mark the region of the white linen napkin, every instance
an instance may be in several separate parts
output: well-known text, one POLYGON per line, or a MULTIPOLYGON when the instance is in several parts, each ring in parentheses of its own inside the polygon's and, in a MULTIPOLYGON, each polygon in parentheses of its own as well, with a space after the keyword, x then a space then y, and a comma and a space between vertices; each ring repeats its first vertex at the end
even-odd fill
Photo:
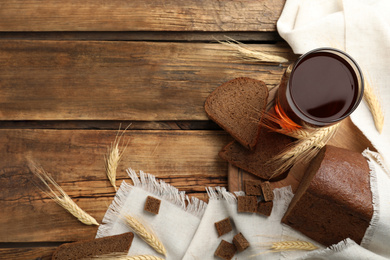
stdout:
MULTIPOLYGON (((189 199, 184 192, 180 192, 174 187, 162 181, 157 181, 154 176, 140 172, 139 178, 133 170, 129 168, 128 173, 130 178, 132 179, 133 185, 123 182, 117 192, 114 200, 107 211, 103 219, 103 224, 99 227, 96 238, 120 234, 131 231, 124 222, 123 218, 126 213, 142 221, 145 226, 149 227, 162 243, 167 251, 167 259, 177 260, 183 257, 197 229, 207 204, 202 201, 195 198, 189 199), (152 196, 161 200, 159 214, 154 215, 144 211, 144 206, 147 196, 152 196)), ((146 254, 158 256, 158 253, 136 235, 135 235, 130 249, 127 255, 142 255, 146 254)))
MULTIPOLYGON (((274 190, 274 204, 270 217, 261 216, 254 213, 237 213, 237 201, 235 196, 224 188, 208 189, 209 198, 209 202, 199 227, 185 255, 184 260, 209 259, 219 259, 214 257, 214 253, 222 239, 232 244, 233 236, 241 232, 251 245, 245 251, 236 253, 233 259, 280 259, 280 252, 274 253, 265 253, 267 252, 271 242, 279 241, 282 234, 282 228, 281 219, 285 212, 293 196, 290 186, 283 188, 274 190), (214 223, 228 217, 233 223, 233 231, 218 237, 214 223)), ((237 195, 244 195, 244 192, 238 192, 237 195)))
POLYGON ((390 60, 390 1, 383 0, 287 0, 281 16, 277 24, 278 32, 290 45, 295 53, 302 54, 315 48, 324 47, 332 47, 344 50, 356 60, 370 81, 378 97, 382 102, 382 106, 385 116, 385 120, 382 135, 376 130, 372 117, 367 105, 363 102, 351 116, 352 120, 371 142, 381 155, 365 150, 364 155, 368 158, 371 172, 371 189, 373 193, 374 215, 370 225, 361 244, 366 250, 348 240, 338 245, 323 251, 317 255, 315 251, 303 259, 380 259, 380 255, 390 258, 390 195, 389 188, 390 182, 387 165, 390 161, 390 122, 387 117, 390 113, 390 102, 386 102, 390 97, 390 87, 386 85, 390 80, 390 73, 388 73, 388 64, 390 60))

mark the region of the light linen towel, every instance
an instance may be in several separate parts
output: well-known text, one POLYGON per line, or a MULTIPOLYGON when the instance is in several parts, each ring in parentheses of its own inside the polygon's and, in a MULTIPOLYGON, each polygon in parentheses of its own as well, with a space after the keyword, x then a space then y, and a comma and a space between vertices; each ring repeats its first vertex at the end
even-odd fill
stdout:
MULTIPOLYGON (((208 189, 209 197, 209 202, 199 227, 189 248, 183 260, 212 259, 220 259, 214 257, 214 253, 222 239, 232 244, 233 236, 241 232, 251 245, 244 252, 237 252, 233 259, 280 259, 280 252, 276 253, 266 253, 269 249, 272 242, 279 241, 282 234, 282 225, 280 221, 286 210, 293 196, 290 186, 279 189, 274 189, 275 198, 271 216, 267 217, 251 213, 238 213, 236 197, 224 188, 208 189), (214 223, 220 221, 228 216, 233 224, 233 231, 219 237, 218 236, 214 223)), ((244 195, 244 192, 238 192, 237 195, 244 195)))
MULTIPOLYGON (((189 199, 184 192, 180 192, 174 187, 162 181, 157 181, 154 176, 140 172, 139 178, 133 170, 129 169, 128 173, 134 185, 123 182, 117 192, 114 200, 107 211, 103 219, 103 225, 100 225, 96 237, 104 237, 123 233, 131 231, 124 222, 123 217, 127 214, 142 220, 143 224, 149 227, 163 244, 167 251, 167 259, 177 260, 183 257, 197 229, 207 204, 202 201, 195 198, 189 199), (161 200, 161 202, 159 214, 155 215, 144 211, 144 206, 147 196, 152 196, 161 200)), ((158 256, 158 253, 136 235, 129 251, 128 255, 141 255, 146 254, 158 256)))

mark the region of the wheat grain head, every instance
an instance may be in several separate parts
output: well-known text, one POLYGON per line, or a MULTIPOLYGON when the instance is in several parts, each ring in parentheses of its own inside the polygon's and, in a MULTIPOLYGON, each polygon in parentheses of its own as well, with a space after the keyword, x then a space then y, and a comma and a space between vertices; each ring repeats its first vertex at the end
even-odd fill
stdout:
POLYGON ((140 237, 148 244, 157 252, 165 256, 166 256, 166 250, 161 241, 149 230, 138 220, 130 215, 126 215, 125 218, 126 224, 140 237))
POLYGON ((280 241, 278 242, 273 242, 271 248, 274 251, 283 251, 302 250, 309 251, 318 249, 319 248, 310 242, 302 241, 280 241))
POLYGON ((94 218, 87 213, 78 206, 65 192, 54 180, 42 167, 37 165, 31 158, 27 158, 27 164, 31 172, 40 179, 43 185, 37 185, 40 189, 58 204, 79 220, 81 222, 87 225, 99 225, 95 218, 94 218))
POLYGON ((84 258, 80 260, 163 260, 163 258, 151 255, 143 255, 129 256, 126 254, 114 252, 114 253, 102 255, 92 256, 94 257, 84 258))
POLYGON ((105 157, 105 164, 106 174, 111 184, 117 192, 116 180, 117 170, 118 166, 123 154, 126 149, 130 139, 128 141, 125 147, 120 152, 119 145, 123 136, 125 132, 130 126, 132 124, 129 124, 124 130, 120 136, 119 134, 119 130, 116 136, 114 141, 108 149, 107 155, 105 157))
POLYGON ((268 163, 274 163, 280 166, 277 169, 270 178, 274 176, 287 170, 297 162, 303 160, 307 161, 313 159, 318 152, 329 140, 336 132, 340 125, 340 122, 331 126, 316 129, 311 133, 307 136, 302 139, 295 141, 293 144, 269 161, 268 163))
POLYGON ((375 126, 379 133, 382 133, 384 122, 384 115, 382 109, 382 107, 376 95, 375 94, 370 81, 367 77, 367 75, 365 75, 364 95, 364 99, 366 102, 373 117, 375 126))

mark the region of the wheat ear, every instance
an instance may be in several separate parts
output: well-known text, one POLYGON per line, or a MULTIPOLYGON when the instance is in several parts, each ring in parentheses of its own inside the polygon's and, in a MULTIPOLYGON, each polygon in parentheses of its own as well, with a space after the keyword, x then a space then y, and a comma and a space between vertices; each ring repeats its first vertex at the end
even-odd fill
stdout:
POLYGON ((384 117, 381 105, 377 97, 374 92, 374 91, 367 77, 365 77, 364 94, 364 98, 366 102, 373 117, 376 128, 380 134, 382 131, 384 123, 384 117))
POLYGON ((75 217, 81 222, 87 225, 99 225, 95 218, 94 218, 87 213, 78 206, 65 192, 54 180, 42 167, 38 166, 35 162, 28 158, 28 166, 31 172, 41 180, 44 186, 36 185, 45 193, 58 204, 70 213, 75 217), (49 184, 53 185, 53 189, 51 188, 49 184))
POLYGON ((338 123, 331 126, 327 127, 320 128, 315 130, 308 136, 302 139, 295 141, 292 146, 290 146, 285 150, 281 153, 277 155, 271 160, 267 163, 275 163, 280 166, 273 174, 270 178, 277 174, 284 172, 297 162, 303 160, 309 160, 313 158, 318 152, 328 141, 336 132, 341 123, 338 123))
POLYGON ((252 258, 261 255, 269 253, 281 252, 288 251, 310 251, 318 249, 319 248, 310 242, 302 241, 297 241, 299 240, 295 241, 284 241, 272 242, 266 247, 271 250, 261 252, 261 253, 250 256, 252 258))
POLYGON ((163 258, 151 255, 146 255, 128 256, 127 254, 119 253, 116 252, 114 253, 102 255, 99 255, 87 258, 83 258, 82 260, 163 260, 163 258))
POLYGON ((289 62, 288 60, 282 57, 265 53, 257 51, 250 50, 246 45, 233 39, 229 37, 225 37, 229 39, 230 40, 222 41, 218 41, 222 44, 231 48, 235 50, 241 58, 250 60, 255 61, 271 62, 278 63, 285 63, 289 62))
POLYGON ((129 215, 125 216, 126 223, 130 228, 157 252, 165 256, 166 256, 166 250, 165 248, 158 238, 143 225, 140 221, 133 217, 129 215))
POLYGON ((280 241, 278 242, 273 242, 271 248, 274 251, 283 251, 302 250, 309 251, 318 249, 319 248, 310 242, 302 241, 280 241))
POLYGON ((120 151, 119 146, 119 145, 124 133, 128 128, 131 124, 130 123, 118 138, 119 132, 119 130, 114 141, 108 149, 107 155, 105 157, 105 164, 106 174, 111 184, 117 192, 116 180, 117 170, 117 169, 122 156, 127 147, 129 140, 128 141, 126 145, 123 149, 124 150, 120 151))

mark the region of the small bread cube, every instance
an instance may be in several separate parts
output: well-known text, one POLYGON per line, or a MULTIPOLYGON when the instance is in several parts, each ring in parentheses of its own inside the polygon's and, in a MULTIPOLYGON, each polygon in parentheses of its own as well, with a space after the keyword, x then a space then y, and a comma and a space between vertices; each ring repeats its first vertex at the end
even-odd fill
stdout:
POLYGON ((161 202, 162 201, 158 199, 150 196, 148 196, 145 203, 144 208, 144 210, 153 214, 157 215, 159 212, 161 202))

